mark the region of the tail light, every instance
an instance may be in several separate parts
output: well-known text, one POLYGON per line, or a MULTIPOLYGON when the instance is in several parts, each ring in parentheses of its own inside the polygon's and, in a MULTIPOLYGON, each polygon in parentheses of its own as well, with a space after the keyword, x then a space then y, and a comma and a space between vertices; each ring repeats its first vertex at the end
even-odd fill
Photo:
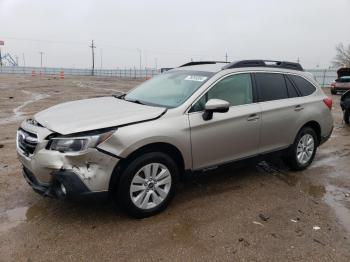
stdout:
POLYGON ((332 109, 332 105, 333 103, 332 98, 328 98, 328 97, 324 99, 323 100, 324 104, 329 108, 330 111, 332 109))

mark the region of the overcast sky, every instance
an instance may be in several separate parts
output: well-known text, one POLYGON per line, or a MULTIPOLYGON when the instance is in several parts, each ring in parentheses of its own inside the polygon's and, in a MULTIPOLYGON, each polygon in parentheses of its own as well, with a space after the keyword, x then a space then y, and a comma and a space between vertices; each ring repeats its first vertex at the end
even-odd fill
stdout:
POLYGON ((43 60, 44 66, 87 68, 91 66, 91 56, 90 41, 94 38, 96 45, 96 69, 101 67, 101 52, 103 68, 119 68, 139 66, 139 48, 142 52, 142 66, 154 67, 157 59, 159 67, 169 67, 179 65, 190 60, 224 60, 226 51, 230 60, 258 58, 295 61, 299 58, 304 67, 315 68, 317 64, 321 68, 328 67, 335 54, 335 45, 339 43, 350 44, 350 0, 219 0, 215 1, 173 0, 122 1, 92 0, 0 0, 0 40, 6 41, 1 51, 19 57, 19 63, 23 64, 23 53, 26 65, 40 66, 40 51, 44 52, 43 60))

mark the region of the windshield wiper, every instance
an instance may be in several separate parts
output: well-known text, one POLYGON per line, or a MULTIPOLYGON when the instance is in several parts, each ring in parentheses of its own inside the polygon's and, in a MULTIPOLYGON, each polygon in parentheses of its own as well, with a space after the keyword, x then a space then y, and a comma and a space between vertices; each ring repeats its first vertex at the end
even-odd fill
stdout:
POLYGON ((125 101, 131 102, 143 105, 145 105, 145 103, 144 103, 139 100, 135 99, 136 100, 131 100, 125 99, 125 101))
POLYGON ((119 99, 124 99, 126 95, 126 93, 118 92, 120 93, 113 94, 112 96, 119 99))

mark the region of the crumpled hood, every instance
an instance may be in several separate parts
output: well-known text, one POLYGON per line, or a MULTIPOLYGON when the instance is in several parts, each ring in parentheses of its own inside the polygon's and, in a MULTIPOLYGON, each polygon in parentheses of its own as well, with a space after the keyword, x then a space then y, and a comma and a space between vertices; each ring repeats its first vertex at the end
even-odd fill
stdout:
POLYGON ((158 117, 166 111, 166 108, 148 106, 134 103, 112 97, 103 97, 99 98, 86 99, 59 104, 37 113, 34 117, 36 121, 45 127, 53 131, 64 135, 69 134, 105 128, 129 124, 141 121, 151 120, 158 117))

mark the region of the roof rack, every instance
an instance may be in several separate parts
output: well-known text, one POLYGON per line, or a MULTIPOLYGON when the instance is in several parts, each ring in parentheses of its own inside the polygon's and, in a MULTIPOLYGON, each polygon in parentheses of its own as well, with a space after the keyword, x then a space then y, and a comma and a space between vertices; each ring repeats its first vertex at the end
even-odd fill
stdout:
POLYGON ((194 66, 197 65, 211 64, 222 63, 228 63, 230 62, 216 61, 191 61, 193 62, 189 62, 178 67, 194 66))
POLYGON ((292 62, 283 61, 265 60, 243 60, 239 61, 236 61, 224 66, 222 69, 240 68, 243 67, 266 67, 279 68, 290 69, 300 71, 304 71, 303 67, 298 63, 292 62))

